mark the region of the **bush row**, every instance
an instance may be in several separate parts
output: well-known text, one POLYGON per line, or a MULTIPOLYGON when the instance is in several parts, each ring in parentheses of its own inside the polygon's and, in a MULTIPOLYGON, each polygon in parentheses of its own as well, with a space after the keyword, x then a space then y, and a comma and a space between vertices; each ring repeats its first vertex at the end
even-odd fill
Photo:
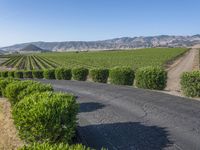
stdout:
MULTIPOLYGON (((47 143, 33 143, 33 144, 26 146, 23 147, 17 150, 94 150, 90 148, 88 148, 80 144, 73 145, 63 144, 64 143, 56 144, 52 144, 54 145, 47 143)), ((103 148, 102 150, 104 150, 103 148)))
POLYGON ((193 97, 200 97, 200 71, 195 71, 191 72, 186 72, 182 74, 181 79, 181 88, 183 92, 186 96, 193 97))
POLYGON ((133 85, 134 83, 135 78, 136 80, 136 86, 140 88, 154 89, 161 90, 165 88, 167 79, 167 73, 162 68, 156 67, 146 67, 138 69, 136 72, 132 69, 128 67, 116 67, 109 70, 104 68, 98 68, 89 70, 85 68, 81 67, 79 68, 70 69, 62 68, 58 68, 54 70, 48 70, 40 71, 42 70, 26 71, 7 72, 5 71, 1 72, 1 76, 3 77, 10 76, 8 77, 23 78, 39 78, 63 80, 71 80, 72 78, 75 80, 82 81, 86 81, 88 76, 95 82, 106 83, 108 82, 108 78, 111 84, 122 85, 133 85))
POLYGON ((137 70, 136 75, 136 86, 140 88, 152 89, 161 90, 165 88, 166 87, 167 79, 167 72, 162 69, 159 67, 144 67, 146 68, 141 68, 137 70))
POLYGON ((0 92, 4 97, 8 98, 12 105, 12 115, 16 126, 19 132, 20 138, 28 143, 39 142, 39 143, 48 142, 49 144, 63 142, 70 143, 75 134, 76 123, 77 119, 76 117, 78 110, 78 106, 74 96, 69 94, 63 93, 59 93, 53 92, 52 86, 50 85, 28 80, 24 81, 20 81, 16 79, 10 78, 0 79, 0 92))

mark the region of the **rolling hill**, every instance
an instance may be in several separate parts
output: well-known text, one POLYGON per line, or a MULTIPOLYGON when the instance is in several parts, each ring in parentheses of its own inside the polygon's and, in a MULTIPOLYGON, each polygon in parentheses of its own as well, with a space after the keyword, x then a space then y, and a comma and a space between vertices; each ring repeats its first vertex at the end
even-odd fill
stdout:
POLYGON ((19 51, 42 51, 44 50, 32 44, 30 44, 26 46, 19 51))
POLYGON ((35 42, 19 44, 14 45, 6 47, 2 47, 1 49, 7 51, 18 51, 27 46, 30 44, 34 44, 36 46, 41 48, 42 49, 53 51, 63 51, 92 50, 106 50, 121 49, 138 48, 159 47, 190 47, 195 45, 200 44, 200 35, 186 36, 177 36, 161 35, 159 36, 139 37, 132 37, 134 38, 128 37, 118 38, 106 40, 98 41, 77 41, 57 42, 35 42))

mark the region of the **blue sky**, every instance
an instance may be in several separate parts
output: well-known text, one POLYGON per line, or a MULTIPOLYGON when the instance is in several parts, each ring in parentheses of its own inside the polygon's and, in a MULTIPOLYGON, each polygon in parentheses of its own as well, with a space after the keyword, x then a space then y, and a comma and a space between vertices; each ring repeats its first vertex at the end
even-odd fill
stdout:
POLYGON ((59 41, 100 40, 120 37, 148 36, 165 34, 174 35, 185 35, 200 34, 200 0, 0 0, 0 46, 4 46, 12 44, 34 41, 59 41))

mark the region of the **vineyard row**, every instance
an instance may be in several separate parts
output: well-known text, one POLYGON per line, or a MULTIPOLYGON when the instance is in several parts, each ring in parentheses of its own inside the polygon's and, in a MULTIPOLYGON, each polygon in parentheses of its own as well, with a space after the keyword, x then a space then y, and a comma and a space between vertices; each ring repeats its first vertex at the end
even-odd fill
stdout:
POLYGON ((20 70, 34 70, 47 69, 51 69, 55 68, 60 65, 55 62, 44 57, 40 56, 33 55, 27 56, 23 55, 19 55, 17 56, 12 56, 7 60, 0 65, 3 66, 7 68, 12 68, 20 70))

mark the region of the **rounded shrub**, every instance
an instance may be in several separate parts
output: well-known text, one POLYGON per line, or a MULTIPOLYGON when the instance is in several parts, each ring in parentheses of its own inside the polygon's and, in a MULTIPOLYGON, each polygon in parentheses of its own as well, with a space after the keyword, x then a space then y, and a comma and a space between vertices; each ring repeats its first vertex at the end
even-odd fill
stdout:
POLYGON ((8 77, 13 78, 14 78, 14 75, 15 71, 9 71, 8 73, 8 77))
POLYGON ((25 145, 25 146, 19 149, 20 150, 93 150, 90 148, 88 148, 80 144, 72 145, 65 144, 61 143, 57 144, 41 143, 34 143, 30 145, 25 145))
POLYGON ((194 71, 192 72, 186 72, 181 75, 181 88, 184 94, 185 95, 191 97, 200 97, 200 71, 194 71))
POLYGON ((62 93, 46 92, 41 93, 35 93, 26 97, 14 106, 12 112, 14 121, 17 128, 19 132, 20 137, 27 142, 47 142, 54 143, 61 142, 70 143, 75 134, 76 124, 77 119, 76 117, 78 110, 78 106, 76 102, 75 97, 71 95, 62 93))
POLYGON ((97 68, 99 69, 94 69, 90 70, 89 74, 92 79, 94 82, 107 83, 108 78, 109 74, 109 70, 107 69, 101 68, 97 68))
POLYGON ((19 95, 21 91, 30 86, 34 84, 35 83, 37 82, 32 81, 28 80, 30 81, 26 80, 28 81, 19 81, 21 82, 16 81, 9 84, 7 86, 5 89, 5 95, 10 101, 13 106, 15 104, 19 101, 18 96, 19 95))
POLYGON ((16 78, 23 78, 23 71, 15 71, 14 76, 16 78))
POLYGON ((43 75, 45 79, 55 79, 55 70, 53 69, 49 69, 47 70, 48 69, 44 70, 43 75))
POLYGON ((40 92, 53 91, 53 89, 52 85, 48 84, 43 84, 39 82, 35 82, 35 83, 30 85, 26 88, 21 91, 17 97, 18 100, 20 100, 24 98, 24 97, 37 92, 40 92))
POLYGON ((8 85, 13 82, 18 81, 18 80, 11 78, 8 78, 0 80, 0 96, 6 96, 5 90, 7 86, 8 85))
POLYGON ((28 70, 27 70, 23 72, 23 78, 33 78, 32 71, 28 70))
POLYGON ((116 67, 112 69, 111 69, 109 74, 110 80, 110 81, 112 84, 121 85, 133 85, 134 77, 135 79, 134 70, 130 69, 132 68, 126 67, 116 67))
POLYGON ((8 77, 8 71, 2 71, 1 73, 1 77, 6 78, 8 77))
POLYGON ((44 78, 43 73, 43 71, 41 70, 33 70, 32 72, 33 78, 40 79, 44 78))
POLYGON ((72 76, 74 80, 82 81, 86 81, 87 79, 87 78, 89 71, 87 68, 79 67, 81 68, 73 68, 72 71, 72 76))
POLYGON ((55 76, 57 80, 70 80, 72 76, 71 69, 61 68, 57 68, 55 71, 55 76))
POLYGON ((158 90, 162 90, 166 87, 167 79, 167 72, 163 69, 159 67, 154 67, 150 66, 148 67, 144 67, 137 70, 136 75, 136 85, 138 88, 153 89, 158 90))

